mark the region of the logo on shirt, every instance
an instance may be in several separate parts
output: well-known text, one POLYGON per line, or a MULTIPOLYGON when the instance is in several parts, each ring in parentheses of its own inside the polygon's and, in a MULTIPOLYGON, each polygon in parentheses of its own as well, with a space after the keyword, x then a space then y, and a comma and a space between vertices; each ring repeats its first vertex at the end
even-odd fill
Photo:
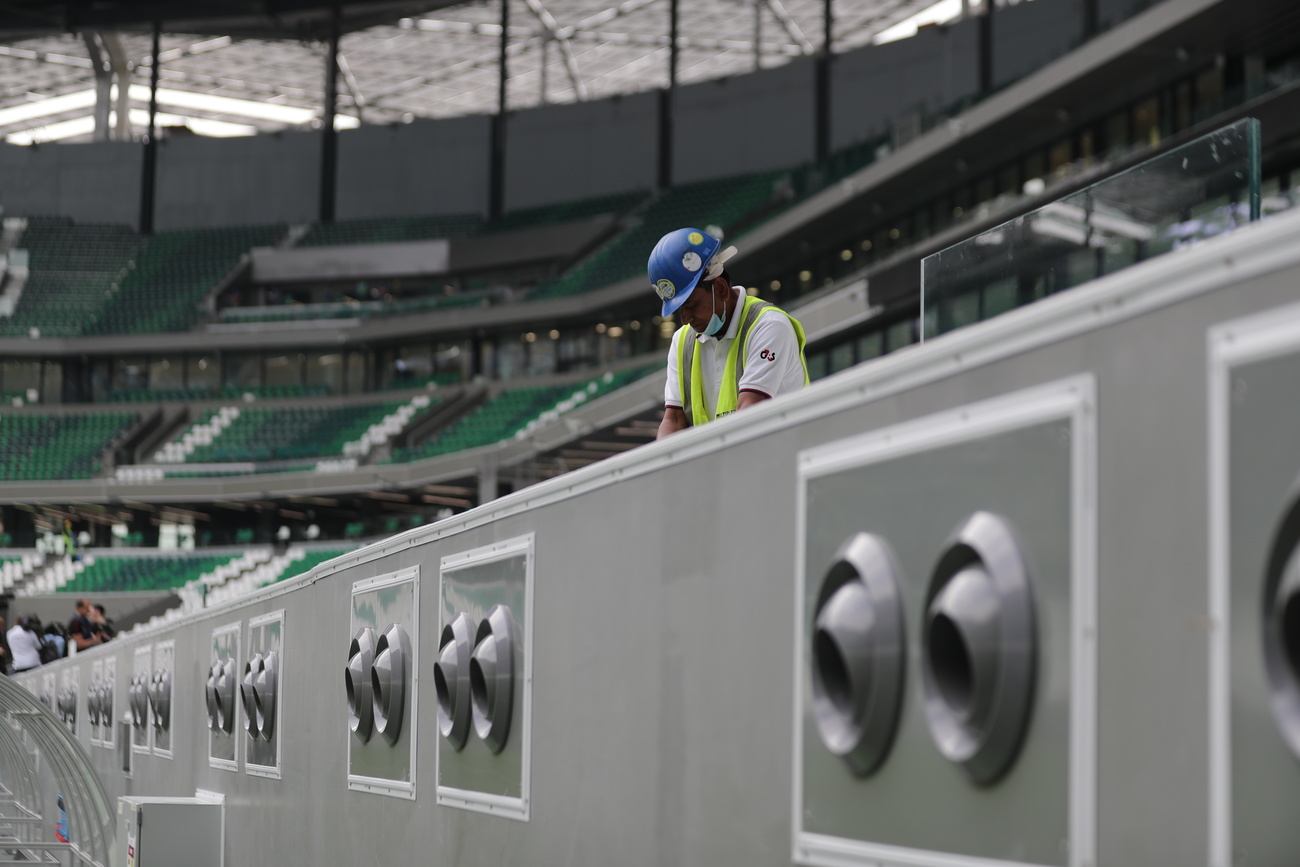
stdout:
POLYGON ((760 353, 760 357, 765 360, 771 361, 775 361, 777 357, 776 353, 773 350, 765 349, 760 353))

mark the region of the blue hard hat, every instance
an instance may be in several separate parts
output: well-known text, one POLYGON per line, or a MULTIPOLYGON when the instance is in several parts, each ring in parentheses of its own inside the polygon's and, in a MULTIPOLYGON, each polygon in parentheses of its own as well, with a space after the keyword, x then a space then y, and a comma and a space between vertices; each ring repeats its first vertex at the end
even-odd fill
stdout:
POLYGON ((659 240, 649 257, 647 271, 653 289, 663 302, 662 315, 667 318, 683 305, 695 288, 723 242, 708 233, 694 228, 683 228, 668 233, 659 240))

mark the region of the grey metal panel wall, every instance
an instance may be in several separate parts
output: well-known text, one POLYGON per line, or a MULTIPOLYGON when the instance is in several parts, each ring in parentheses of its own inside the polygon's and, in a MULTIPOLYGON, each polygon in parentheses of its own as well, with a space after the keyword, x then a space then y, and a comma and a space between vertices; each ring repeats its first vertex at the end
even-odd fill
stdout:
POLYGON ((236 138, 174 137, 160 140, 158 151, 155 228, 170 229, 312 221, 318 213, 318 192, 320 173, 320 134, 308 132, 289 132, 236 138))
MULTIPOLYGON (((1295 214, 1139 266, 1029 308, 823 380, 804 392, 515 494, 432 527, 418 529, 327 564, 305 580, 145 635, 129 637, 58 665, 87 667, 103 654, 118 654, 118 708, 134 645, 176 639, 173 759, 138 754, 133 779, 124 780, 102 747, 90 751, 113 794, 189 795, 196 786, 227 793, 229 863, 453 863, 461 867, 502 863, 784 865, 791 861, 794 715, 805 699, 793 690, 799 628, 798 459, 804 450, 1081 376, 1096 384, 1087 427, 1096 430, 1096 463, 1080 466, 1078 479, 1095 484, 1097 544, 1082 553, 1095 558, 1096 619, 1091 629, 1098 697, 1072 709, 1072 723, 1095 748, 1096 794, 1081 805, 1080 836, 1037 861, 1081 866, 1095 834, 1094 864, 1207 864, 1210 644, 1218 624, 1207 619, 1207 331, 1226 320, 1293 304, 1300 268, 1295 214), (531 818, 522 822, 435 804, 436 707, 433 689, 420 689, 415 800, 348 791, 343 665, 349 636, 352 582, 418 566, 421 678, 428 685, 439 613, 438 574, 442 557, 534 533, 531 818), (209 768, 202 698, 212 628, 284 608, 283 780, 209 768)), ((995 808, 1006 791, 982 790, 941 762, 917 785, 935 786, 934 804, 968 802, 972 810, 936 815, 933 846, 950 853, 968 844, 1009 864, 1023 863, 1025 851, 995 808)), ((1060 703, 1063 681, 1087 672, 1061 657, 1061 595, 1040 594, 1045 700, 1060 703)), ((1025 750, 1003 783, 1076 773, 1057 748, 1045 762, 1040 749, 1025 750)), ((1241 618, 1232 645, 1241 665, 1253 665, 1260 643, 1249 618, 1241 618)), ((911 698, 899 723, 915 754, 925 752, 925 721, 911 698)), ((941 538, 952 527, 935 525, 915 487, 908 489, 914 523, 941 538)), ((906 482, 941 499, 950 479, 937 467, 906 482)), ((898 498, 884 484, 860 492, 880 511, 898 498)), ((1266 699, 1242 693, 1240 713, 1267 718, 1266 699)), ((916 566, 900 577, 914 600, 929 576, 916 566)), ((1060 726, 1030 719, 1029 735, 1041 746, 1060 726)), ((919 652, 908 649, 907 690, 916 693, 919 652)), ((1292 448, 1275 476, 1294 479, 1300 468, 1292 448)), ((1274 762, 1294 790, 1300 766, 1274 762)), ((916 635, 921 611, 904 610, 910 634, 916 635)), ((1300 845, 1292 822, 1272 832, 1300 845)))
POLYGON ((141 145, 125 142, 98 142, 82 144, 50 144, 29 147, 0 144, 0 202, 4 216, 67 216, 82 222, 138 224, 143 153, 141 145))
POLYGON ((1036 0, 996 9, 993 20, 993 75, 995 88, 1010 83, 1062 56, 1080 45, 1084 38, 1083 0, 1036 0))
POLYGON ((485 115, 436 120, 418 120, 408 124, 361 128, 340 133, 336 218, 348 219, 429 214, 486 213, 487 206, 491 119, 485 115))
POLYGON ((831 148, 836 149, 890 132, 894 118, 912 112, 934 113, 976 92, 978 85, 978 21, 968 19, 946 27, 923 28, 915 37, 877 46, 870 46, 835 56, 832 68, 831 148))
POLYGON ((681 183, 785 167, 812 160, 814 153, 814 65, 812 59, 798 59, 784 66, 732 78, 703 82, 679 88, 675 97, 673 135, 673 183, 681 183))
POLYGON ((657 173, 658 94, 652 92, 568 105, 550 106, 512 113, 507 117, 506 186, 506 210, 654 187, 657 173))

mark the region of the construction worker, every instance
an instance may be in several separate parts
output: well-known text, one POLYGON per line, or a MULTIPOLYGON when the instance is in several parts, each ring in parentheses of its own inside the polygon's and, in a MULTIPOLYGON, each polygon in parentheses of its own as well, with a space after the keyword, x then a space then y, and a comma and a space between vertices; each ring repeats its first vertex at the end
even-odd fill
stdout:
POLYGON ((685 227, 662 236, 647 262, 649 279, 662 304, 663 318, 677 314, 682 325, 673 336, 668 359, 664 417, 658 431, 659 438, 690 426, 702 424, 770 398, 805 387, 809 383, 804 353, 805 335, 799 322, 780 308, 749 295, 743 287, 733 285, 724 265, 737 251, 706 232, 685 227))

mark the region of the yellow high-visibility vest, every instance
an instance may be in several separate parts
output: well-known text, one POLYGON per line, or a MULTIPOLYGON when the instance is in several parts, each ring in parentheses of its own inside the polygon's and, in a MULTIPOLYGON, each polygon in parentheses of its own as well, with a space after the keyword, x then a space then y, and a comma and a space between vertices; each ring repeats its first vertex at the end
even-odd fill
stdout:
POLYGON ((805 333, 797 319, 769 302, 763 301, 753 296, 745 295, 740 311, 740 323, 727 355, 721 384, 715 405, 711 410, 705 403, 702 365, 694 363, 697 344, 695 329, 688 325, 682 325, 677 342, 679 384, 687 425, 702 424, 733 412, 737 409, 739 397, 739 381, 743 376, 750 332, 760 317, 772 313, 786 316, 793 327, 797 338, 805 386, 809 381, 806 361, 804 357, 805 333))

